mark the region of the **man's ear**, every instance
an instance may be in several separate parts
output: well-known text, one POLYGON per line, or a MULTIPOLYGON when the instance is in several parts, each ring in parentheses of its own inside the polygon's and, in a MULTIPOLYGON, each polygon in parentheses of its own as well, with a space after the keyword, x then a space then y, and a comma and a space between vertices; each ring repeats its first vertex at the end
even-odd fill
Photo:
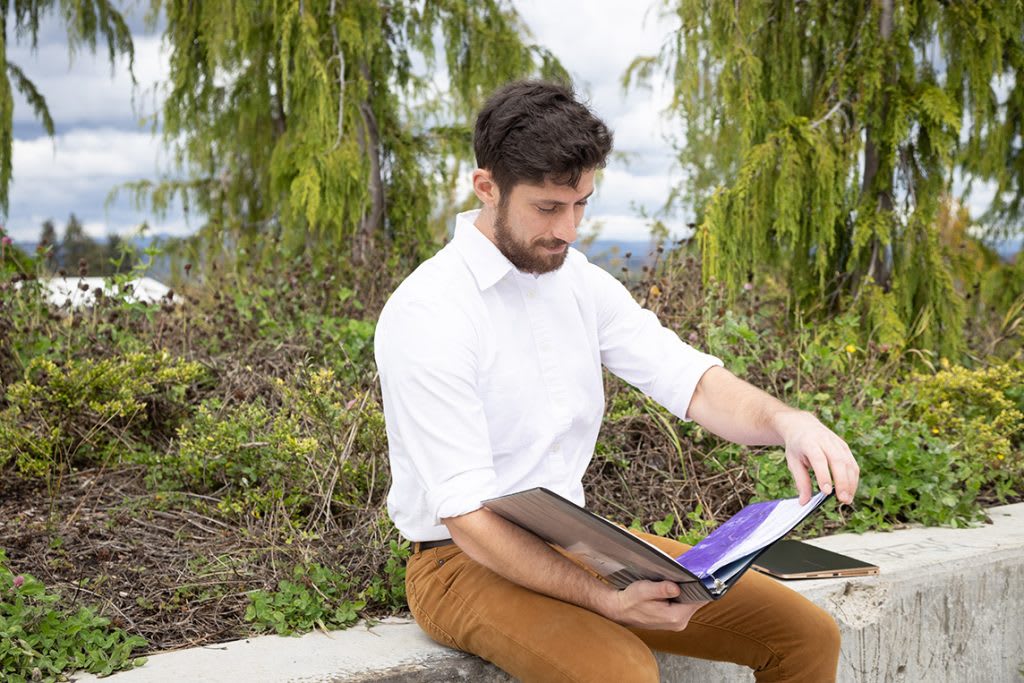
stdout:
POLYGON ((492 209, 496 207, 500 200, 500 191, 489 170, 477 168, 472 175, 472 180, 474 192, 482 204, 487 207, 492 209))

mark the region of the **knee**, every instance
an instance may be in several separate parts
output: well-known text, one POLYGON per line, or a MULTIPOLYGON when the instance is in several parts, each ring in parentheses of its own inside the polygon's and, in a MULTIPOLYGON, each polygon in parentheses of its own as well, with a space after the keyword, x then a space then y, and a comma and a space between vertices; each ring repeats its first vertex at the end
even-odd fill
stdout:
POLYGON ((797 672, 803 680, 830 680, 835 677, 840 653, 841 637, 838 625, 833 617, 829 613, 812 603, 808 603, 800 615, 799 623, 793 648, 790 653, 789 660, 783 665, 786 670, 797 672))
POLYGON ((637 637, 619 639, 617 643, 603 643, 599 656, 589 657, 587 662, 578 662, 579 666, 574 667, 577 681, 627 681, 641 683, 658 683, 660 676, 658 664, 654 654, 649 647, 637 637))

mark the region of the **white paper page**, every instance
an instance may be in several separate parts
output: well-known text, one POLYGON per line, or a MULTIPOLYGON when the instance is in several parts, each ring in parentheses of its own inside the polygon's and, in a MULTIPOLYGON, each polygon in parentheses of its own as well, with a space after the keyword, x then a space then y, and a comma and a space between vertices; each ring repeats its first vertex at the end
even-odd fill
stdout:
POLYGON ((711 573, 724 566, 751 554, 781 538, 814 509, 826 495, 820 492, 814 496, 803 506, 799 505, 798 498, 781 500, 757 528, 754 532, 731 549, 711 566, 711 573))

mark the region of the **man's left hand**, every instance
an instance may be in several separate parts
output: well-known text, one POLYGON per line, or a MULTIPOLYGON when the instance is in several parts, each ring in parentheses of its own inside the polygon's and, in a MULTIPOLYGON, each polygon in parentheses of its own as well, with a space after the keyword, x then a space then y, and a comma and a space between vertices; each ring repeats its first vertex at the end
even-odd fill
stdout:
POLYGON ((790 409, 775 416, 779 433, 783 436, 787 466, 793 475, 801 504, 805 504, 813 496, 809 471, 813 470, 820 491, 829 493, 834 485, 838 501, 847 504, 852 503, 859 479, 859 468, 846 442, 825 426, 811 413, 790 409))

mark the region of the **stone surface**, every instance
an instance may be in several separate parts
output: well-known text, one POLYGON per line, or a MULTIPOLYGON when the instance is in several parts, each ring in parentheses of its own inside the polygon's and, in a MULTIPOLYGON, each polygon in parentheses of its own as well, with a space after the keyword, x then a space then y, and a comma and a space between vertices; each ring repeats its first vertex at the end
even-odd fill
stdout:
MULTIPOLYGON (((992 524, 970 529, 918 528, 887 533, 845 534, 815 540, 814 544, 880 565, 880 576, 794 582, 788 584, 836 616, 843 635, 840 682, 979 682, 1023 681, 1024 653, 1024 504, 990 509, 992 524)), ((483 681, 510 681, 509 677, 481 660, 447 650, 433 643, 409 620, 388 620, 372 627, 362 626, 331 634, 315 633, 298 638, 268 636, 152 656, 144 667, 102 679, 114 683, 251 683, 363 681, 483 681)), ((663 680, 685 682, 750 681, 754 678, 742 667, 660 655, 663 680)), ((99 681, 91 676, 77 676, 80 683, 99 681)))
MULTIPOLYGON (((861 534, 843 534, 814 540, 813 544, 880 565, 880 576, 833 580, 790 582, 791 586, 830 612, 840 625, 843 642, 839 673, 840 682, 932 682, 983 683, 1024 681, 1024 516, 1024 503, 989 509, 992 524, 970 529, 919 528, 861 534)), ((674 681, 752 681, 752 676, 738 666, 662 656, 663 679, 674 681)))

